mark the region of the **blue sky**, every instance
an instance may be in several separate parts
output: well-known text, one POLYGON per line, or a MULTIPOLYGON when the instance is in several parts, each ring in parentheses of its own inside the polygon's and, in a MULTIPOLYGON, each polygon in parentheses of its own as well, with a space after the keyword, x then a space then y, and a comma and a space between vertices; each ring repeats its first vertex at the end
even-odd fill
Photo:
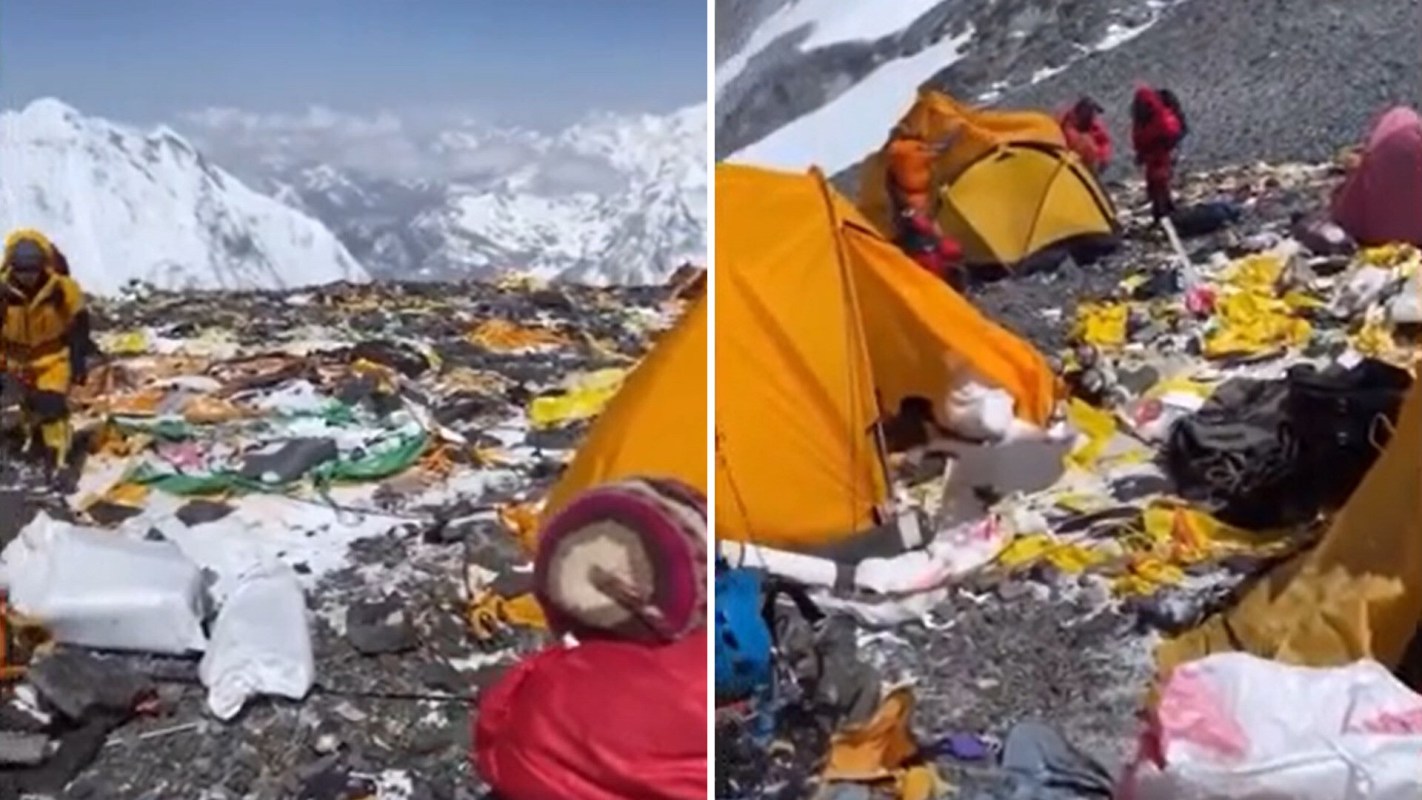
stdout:
POLYGON ((455 111, 492 121, 543 127, 559 127, 595 110, 660 112, 705 101, 707 17, 705 0, 0 0, 0 104, 12 107, 39 96, 56 96, 85 112, 137 123, 161 122, 207 107, 230 107, 257 113, 294 113, 316 104, 349 113, 455 111))

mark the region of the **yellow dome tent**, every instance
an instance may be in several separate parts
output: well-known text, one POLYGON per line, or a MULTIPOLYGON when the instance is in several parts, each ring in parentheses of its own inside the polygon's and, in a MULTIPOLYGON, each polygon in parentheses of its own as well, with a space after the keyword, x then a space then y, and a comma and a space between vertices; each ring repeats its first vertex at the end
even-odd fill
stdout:
POLYGON ((541 517, 546 521, 582 490, 628 477, 641 476, 678 479, 705 492, 707 488, 707 399, 708 301, 704 292, 687 312, 634 369, 588 431, 569 466, 547 498, 541 517))
POLYGON ((1412 386, 1389 443, 1316 547, 1277 567, 1251 588, 1238 605, 1207 620, 1199 627, 1163 644, 1156 655, 1162 672, 1214 652, 1238 650, 1283 662, 1312 666, 1340 666, 1366 657, 1396 669, 1422 622, 1422 467, 1422 383, 1421 379, 1412 386))
POLYGON ((722 163, 716 169, 716 372, 715 447, 717 536, 798 552, 838 555, 896 543, 888 518, 888 481, 878 434, 881 408, 896 411, 906 397, 941 398, 962 369, 1013 394, 1019 418, 1042 426, 1054 411, 1058 385, 1040 352, 992 322, 952 289, 908 260, 817 172, 793 174, 722 163))
MULTIPOLYGON (((931 141, 941 139, 954 129, 960 131, 954 143, 934 161, 934 180, 940 187, 938 220, 945 233, 961 243, 968 264, 1015 266, 1050 247, 1083 241, 1107 241, 1119 234, 1112 202, 1080 159, 1068 148, 1056 120, 1039 112, 974 109, 938 91, 924 90, 897 126, 931 141)), ((859 207, 885 236, 894 236, 888 191, 885 155, 883 149, 863 165, 860 178, 859 207)))

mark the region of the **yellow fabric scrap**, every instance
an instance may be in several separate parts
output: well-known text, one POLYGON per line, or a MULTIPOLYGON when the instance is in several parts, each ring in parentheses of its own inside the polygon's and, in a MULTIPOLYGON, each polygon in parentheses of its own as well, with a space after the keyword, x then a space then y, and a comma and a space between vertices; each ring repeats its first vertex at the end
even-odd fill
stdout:
POLYGON ((1307 321, 1293 316, 1284 301, 1257 292, 1241 291, 1227 296, 1217 303, 1216 310, 1217 327, 1206 336, 1203 354, 1209 358, 1220 358, 1235 355, 1253 355, 1267 353, 1283 347, 1297 347, 1307 343, 1312 335, 1312 327, 1307 321))
POLYGON ((1072 334, 1074 339, 1087 344, 1106 347, 1117 347, 1126 343, 1129 308, 1125 303, 1083 303, 1078 309, 1076 322, 1072 334))
POLYGON ((1175 585, 1184 580, 1184 573, 1182 569, 1155 556, 1141 556, 1132 560, 1127 573, 1117 578, 1112 587, 1116 594, 1145 596, 1152 595, 1164 586, 1175 585))
POLYGON ((91 495, 80 503, 80 508, 85 511, 100 503, 105 503, 139 509, 143 507, 149 495, 149 488, 141 484, 126 482, 120 482, 115 484, 101 494, 91 495))
POLYGON ((534 503, 517 503, 502 506, 498 509, 497 514, 500 524, 518 541, 525 552, 531 554, 536 553, 537 545, 539 510, 534 503))
POLYGON ((1285 268, 1285 262, 1275 254, 1262 253, 1245 257, 1233 262, 1221 277, 1222 282, 1245 291, 1260 294, 1273 295, 1277 284, 1285 268))
POLYGON ((500 392, 508 381, 498 373, 476 370, 466 367, 457 367, 449 372, 442 378, 442 382, 448 387, 453 390, 470 392, 483 395, 492 395, 500 392))
POLYGON ((1044 560, 1065 573, 1078 574, 1107 560, 1103 554, 1076 543, 1064 543, 1043 533, 1016 537, 998 554, 996 561, 1011 570, 1044 560))
POLYGON ((911 733, 909 724, 914 705, 914 697, 908 687, 898 687, 889 692, 872 718, 862 724, 837 731, 831 738, 829 758, 824 773, 825 780, 866 782, 879 781, 893 778, 895 771, 903 767, 916 755, 918 747, 911 733))
POLYGON ((581 375, 572 380, 563 394, 533 398, 527 411, 534 428, 547 428, 573 421, 587 419, 599 414, 620 388, 628 371, 620 368, 609 368, 581 375))
POLYGON ((229 401, 220 398, 205 396, 197 396, 188 401, 183 408, 183 418, 187 423, 197 425, 212 425, 230 422, 250 416, 249 412, 229 401))
POLYGON ((490 642, 506 627, 517 627, 547 629, 547 620, 534 594, 526 593, 509 599, 487 590, 470 603, 467 619, 470 632, 480 642, 490 642))
POLYGON ((1090 514, 1111 507, 1113 503, 1100 496, 1086 493, 1065 493, 1055 498, 1055 505, 1078 514, 1090 514))
POLYGON ((1379 318, 1369 318, 1363 325, 1358 332, 1349 338, 1349 343, 1359 354, 1381 360, 1392 360, 1399 357, 1397 344, 1392 330, 1386 322, 1379 318))
POLYGON ((1169 394, 1182 394, 1193 395, 1206 400, 1213 392, 1215 387, 1213 383, 1195 380, 1184 376, 1176 376, 1161 380, 1146 391, 1143 396, 1150 399, 1159 399, 1169 394))
POLYGON ((1094 407, 1078 398, 1072 398, 1069 402, 1067 415, 1070 424, 1087 439, 1068 455, 1068 462, 1084 469, 1088 468, 1098 460, 1116 432, 1116 420, 1111 413, 1094 407))
POLYGON ((568 343, 567 338, 555 331, 539 327, 524 327, 504 319, 488 319, 468 334, 467 339, 473 344, 497 352, 512 352, 529 349, 563 345, 568 343))
POLYGON ((375 380, 377 391, 388 394, 395 392, 398 385, 397 373, 390 367, 364 359, 358 359, 351 364, 351 370, 361 377, 369 377, 375 380))
POLYGON ((147 331, 142 329, 118 333, 105 337, 102 341, 102 349, 109 354, 125 356, 140 355, 149 351, 151 344, 147 331))
POLYGON ((1292 290, 1286 293, 1282 299, 1284 303, 1291 311, 1300 312, 1321 309, 1327 306, 1326 302, 1308 293, 1296 290, 1292 290))
POLYGON ((127 457, 145 451, 152 440, 150 436, 144 434, 126 435, 117 425, 105 422, 99 429, 91 445, 91 451, 96 454, 117 457, 127 457))
POLYGON ((1410 244, 1395 243, 1363 249, 1359 255, 1359 260, 1366 265, 1384 268, 1399 266, 1417 256, 1419 252, 1410 244))

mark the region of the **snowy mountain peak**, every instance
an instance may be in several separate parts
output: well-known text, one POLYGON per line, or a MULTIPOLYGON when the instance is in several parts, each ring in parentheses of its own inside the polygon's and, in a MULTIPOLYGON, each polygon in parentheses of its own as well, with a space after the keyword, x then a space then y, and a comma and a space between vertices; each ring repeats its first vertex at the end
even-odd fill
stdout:
POLYGON ((319 222, 247 187, 229 174, 211 165, 183 136, 165 127, 146 134, 97 118, 87 117, 56 99, 40 99, 19 112, 0 112, 0 228, 34 227, 47 233, 65 250, 77 278, 91 292, 111 295, 136 278, 162 288, 241 289, 278 288, 368 278, 367 274, 335 236, 319 222))
POLYGON ((326 222, 377 277, 433 280, 489 277, 511 269, 547 277, 597 284, 660 283, 685 261, 704 262, 706 246, 707 125, 705 104, 666 115, 595 114, 557 134, 471 124, 434 132, 418 144, 442 166, 440 178, 379 177, 377 170, 327 164, 282 167, 283 158, 264 158, 254 165, 268 191, 326 222))

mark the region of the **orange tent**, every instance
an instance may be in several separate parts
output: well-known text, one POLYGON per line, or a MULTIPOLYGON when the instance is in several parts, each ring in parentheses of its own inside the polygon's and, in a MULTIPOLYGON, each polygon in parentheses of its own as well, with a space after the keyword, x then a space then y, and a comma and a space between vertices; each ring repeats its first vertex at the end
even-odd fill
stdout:
MULTIPOLYGON (((1057 121, 1045 113, 972 108, 938 91, 923 90, 896 128, 930 141, 940 141, 954 132, 953 143, 934 160, 932 180, 938 202, 938 221, 944 232, 960 244, 968 264, 1014 266, 1047 249, 1073 241, 1109 241, 1118 233, 1113 205, 1092 174, 1068 146, 1057 121)), ((886 148, 870 157, 861 170, 858 206, 885 236, 895 235, 887 181, 886 148)))
POLYGON ((1013 395, 1019 418, 1042 426, 1054 410, 1058 385, 1040 352, 988 319, 947 285, 913 264, 817 173, 791 174, 723 163, 716 173, 716 526, 719 537, 805 552, 838 552, 864 538, 886 534, 877 528, 888 520, 888 482, 877 433, 882 409, 897 410, 904 398, 921 397, 936 402, 966 372, 1013 395))
POLYGON ((547 520, 582 490, 635 475, 678 479, 705 492, 707 488, 707 339, 708 299, 703 293, 692 307, 637 366, 589 430, 573 460, 546 500, 542 518, 547 520))

